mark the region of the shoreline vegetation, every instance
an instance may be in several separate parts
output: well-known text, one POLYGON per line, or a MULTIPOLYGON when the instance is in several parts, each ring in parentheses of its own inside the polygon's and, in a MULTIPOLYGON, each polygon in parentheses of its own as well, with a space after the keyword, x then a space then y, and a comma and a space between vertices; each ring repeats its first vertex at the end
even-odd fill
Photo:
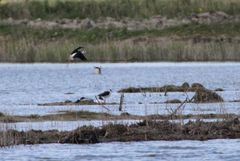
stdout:
MULTIPOLYGON (((181 86, 173 85, 166 85, 159 87, 132 88, 134 87, 122 89, 118 92, 130 93, 161 92, 167 93, 168 92, 195 92, 195 94, 189 102, 187 95, 186 101, 179 102, 177 107, 166 106, 167 113, 165 114, 134 115, 127 112, 122 112, 118 114, 112 114, 110 111, 106 112, 93 112, 81 110, 77 111, 68 110, 62 111, 58 111, 53 114, 37 115, 11 115, 0 112, 0 127, 3 129, 0 132, 0 147, 12 146, 22 144, 40 144, 53 143, 88 144, 109 142, 118 141, 124 142, 129 141, 171 140, 198 140, 221 139, 233 139, 240 138, 240 120, 239 122, 240 114, 228 113, 220 107, 220 113, 205 113, 200 109, 196 110, 196 114, 184 114, 183 111, 186 104, 193 101, 196 103, 217 102, 221 103, 225 100, 215 92, 224 90, 220 88, 213 90, 205 88, 201 83, 195 83, 191 84, 184 82, 181 86), (109 121, 108 124, 97 127, 91 126, 81 126, 74 130, 70 131, 48 130, 40 130, 20 131, 12 129, 7 125, 9 124, 26 123, 54 121, 87 121, 85 120, 98 121, 109 121), (111 121, 118 121, 131 120, 136 122, 125 124, 121 124, 111 123, 111 121)), ((99 109, 100 107, 108 104, 100 104, 96 103, 92 100, 82 101, 80 100, 72 101, 66 100, 68 101, 55 103, 39 104, 41 106, 68 105, 99 105, 99 109)))
POLYGON ((222 139, 235 139, 240 138, 240 134, 239 130, 240 126, 240 122, 238 118, 221 121, 211 122, 206 122, 199 120, 195 122, 190 121, 186 124, 176 123, 168 121, 151 121, 145 120, 135 124, 130 125, 112 124, 105 125, 101 127, 86 126, 80 127, 74 130, 70 131, 65 131, 51 130, 45 131, 39 130, 21 131, 11 130, 0 132, 0 147, 12 146, 22 144, 47 144, 51 143, 72 144, 89 144, 120 141, 120 142, 135 141, 143 141, 164 140, 168 141, 179 140, 199 140, 222 139))
POLYGON ((240 118, 240 115, 232 113, 224 113, 216 114, 212 113, 206 114, 179 114, 179 112, 175 112, 167 114, 159 115, 161 114, 154 114, 142 116, 143 115, 132 115, 126 112, 124 112, 119 115, 101 112, 93 112, 81 110, 79 111, 59 111, 59 112, 55 114, 39 115, 27 115, 23 116, 13 115, 8 115, 1 113, 0 114, 0 123, 7 123, 28 122, 34 122, 55 121, 67 121, 88 120, 100 120, 104 121, 111 120, 133 120, 140 121, 138 120, 165 121, 172 121, 177 120, 181 121, 190 119, 200 120, 204 121, 205 120, 210 119, 218 121, 227 120, 236 118, 240 118))
POLYGON ((87 56, 90 62, 140 62, 163 61, 240 61, 240 2, 236 0, 232 0, 228 1, 220 0, 200 1, 196 0, 172 0, 168 1, 164 0, 119 0, 113 1, 109 0, 93 1, 82 0, 56 1, 41 1, 31 0, 29 1, 20 1, 12 2, 4 1, 0 2, 0 62, 20 62, 24 63, 33 62, 68 62, 68 57, 73 48, 80 45, 85 47, 89 54, 87 56))

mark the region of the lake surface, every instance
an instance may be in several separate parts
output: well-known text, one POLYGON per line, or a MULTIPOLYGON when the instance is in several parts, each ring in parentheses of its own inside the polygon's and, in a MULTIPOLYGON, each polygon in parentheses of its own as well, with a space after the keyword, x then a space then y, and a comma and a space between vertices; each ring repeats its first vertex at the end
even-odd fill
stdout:
MULTIPOLYGON (((240 100, 240 63, 126 63, 105 63, 101 64, 97 63, 81 63, 77 64, 0 64, 0 112, 11 115, 29 115, 34 114, 43 115, 56 113, 66 110, 85 110, 97 112, 108 112, 99 106, 38 106, 38 104, 70 100, 74 101, 83 96, 93 98, 98 94, 106 90, 112 89, 114 94, 106 101, 110 103, 114 102, 118 103, 120 95, 117 91, 122 88, 133 86, 134 87, 162 86, 168 84, 180 85, 185 82, 193 83, 198 82, 211 89, 222 88, 224 92, 217 92, 228 102, 222 103, 188 104, 184 107, 183 114, 190 114, 217 113, 231 113, 240 114, 240 102, 230 102, 231 100, 240 100), (94 72, 94 66, 102 66, 102 75, 96 75, 94 72)), ((171 160, 239 160, 240 156, 240 140, 225 140, 195 141, 166 141, 144 142, 116 143, 111 143, 90 145, 48 144, 28 146, 21 145, 8 148, 1 148, 0 151, 1 160, 52 160, 71 160, 83 160, 171 160)), ((187 96, 183 93, 175 92, 170 93, 166 96, 162 93, 138 93, 125 95, 124 106, 124 111, 133 114, 143 115, 154 114, 168 114, 168 108, 176 108, 179 104, 164 104, 163 102, 167 100, 177 98, 183 101, 187 96)), ((94 120, 92 121, 77 121, 65 121, 25 123, 11 124, 1 124, 1 127, 6 129, 13 128, 20 130, 33 129, 40 129, 45 130, 50 129, 71 130, 78 126, 88 125, 101 126, 103 122, 94 120)), ((118 110, 118 105, 108 105, 111 114, 121 114, 118 110)), ((135 120, 124 121, 120 120, 114 123, 130 123, 135 120)), ((190 98, 194 93, 187 93, 190 98)))
POLYGON ((137 142, 131 142, 121 143, 117 142, 88 145, 55 144, 31 145, 23 145, 0 149, 1 160, 8 161, 30 161, 66 161, 87 160, 94 161, 98 160, 105 161, 131 161, 135 160, 140 161, 160 161, 158 160, 165 161, 173 160, 176 161, 193 161, 214 161, 212 160, 221 161, 232 161, 239 160, 240 156, 240 139, 233 140, 229 140, 226 139, 222 140, 196 141, 159 141, 137 142))
MULTIPOLYGON (((189 82, 190 84, 196 82, 202 83, 206 87, 212 89, 221 88, 226 91, 219 93, 223 95, 225 100, 236 100, 240 99, 240 63, 126 63, 118 63, 114 64, 110 63, 103 64, 91 63, 80 63, 78 64, 0 64, 0 92, 1 96, 0 103, 0 111, 14 114, 17 113, 23 109, 22 116, 24 111, 28 114, 35 109, 42 108, 36 104, 70 100, 74 101, 83 96, 93 98, 98 94, 106 90, 112 89, 113 91, 112 97, 108 98, 108 102, 119 102, 119 93, 116 92, 120 89, 133 86, 134 87, 162 86, 168 84, 180 85, 184 82, 189 82), (102 75, 98 75, 94 74, 94 66, 102 66, 102 75)), ((129 105, 129 109, 133 104, 133 108, 137 104, 147 104, 157 102, 163 102, 168 99, 174 98, 185 99, 187 95, 177 93, 170 93, 166 98, 160 93, 147 93, 145 97, 141 94, 128 94, 125 98, 125 103, 129 105)), ((192 95, 190 92, 189 97, 192 95)))
MULTIPOLYGON (((113 92, 111 97, 106 100, 110 103, 114 102, 118 104, 120 95, 117 91, 122 88, 131 87, 138 87, 161 86, 168 84, 180 85, 184 82, 192 83, 197 82, 201 83, 206 87, 211 89, 222 88, 224 92, 217 92, 227 101, 240 100, 240 63, 101 63, 79 63, 77 64, 0 64, 0 93, 1 97, 0 102, 0 112, 10 115, 42 115, 58 113, 59 111, 63 111, 72 110, 70 111, 86 110, 94 112, 109 112, 100 106, 95 105, 91 106, 38 106, 38 104, 68 100, 75 101, 83 96, 95 99, 96 95, 106 90, 112 89, 113 92), (94 73, 94 66, 102 66, 102 75, 98 75, 94 73)), ((165 104, 164 101, 171 99, 176 99, 184 100, 188 95, 189 99, 193 96, 194 92, 185 93, 177 92, 173 92, 164 97, 164 93, 135 93, 125 94, 124 105, 123 111, 132 114, 140 115, 161 114, 168 114, 170 108, 177 108, 180 104, 165 104)), ((187 104, 182 112, 184 114, 230 113, 240 114, 240 102, 225 102, 221 103, 187 104)), ((111 114, 122 114, 118 110, 118 105, 107 105, 111 114)), ((43 129, 48 129, 48 127, 43 127, 43 129)))

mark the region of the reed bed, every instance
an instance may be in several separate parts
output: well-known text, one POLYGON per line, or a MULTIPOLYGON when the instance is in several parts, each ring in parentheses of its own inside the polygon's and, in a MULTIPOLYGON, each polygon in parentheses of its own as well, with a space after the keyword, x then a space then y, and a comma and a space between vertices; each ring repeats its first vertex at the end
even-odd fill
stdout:
MULTIPOLYGON (((239 43, 220 43, 216 42, 206 43, 199 43, 195 44, 190 41, 176 41, 168 40, 165 42, 157 42, 149 44, 144 42, 136 44, 130 40, 124 41, 110 41, 102 43, 96 44, 86 44, 85 46, 88 52, 87 58, 91 61, 95 61, 104 62, 106 61, 111 62, 124 61, 122 62, 143 61, 240 61, 240 48, 239 43)), ((78 41, 74 40, 56 40, 58 41, 36 43, 34 40, 30 40, 22 38, 11 43, 5 42, 1 43, 0 60, 2 62, 66 62, 70 52, 75 47, 79 45, 78 41)))
POLYGON ((70 52, 77 46, 85 46, 89 54, 87 56, 90 61, 98 61, 102 62, 107 61, 111 62, 124 61, 240 61, 239 45, 240 41, 239 35, 240 33, 240 23, 225 23, 223 24, 192 24, 169 27, 157 30, 148 30, 130 31, 125 28, 116 29, 118 28, 104 29, 97 28, 89 29, 68 29, 54 28, 50 29, 44 28, 35 28, 22 25, 0 25, 0 62, 66 62, 70 52))

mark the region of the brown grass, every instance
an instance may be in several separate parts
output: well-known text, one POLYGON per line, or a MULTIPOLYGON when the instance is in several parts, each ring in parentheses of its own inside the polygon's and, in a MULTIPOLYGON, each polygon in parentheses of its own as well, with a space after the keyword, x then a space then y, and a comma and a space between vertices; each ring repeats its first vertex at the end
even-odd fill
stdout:
POLYGON ((7 146, 21 144, 31 144, 54 143, 60 143, 83 144, 98 143, 102 142, 121 141, 139 141, 162 140, 198 140, 221 139, 233 139, 240 138, 240 134, 239 130, 240 126, 240 122, 238 118, 235 118, 224 121, 212 122, 204 122, 200 121, 192 122, 191 121, 186 124, 174 123, 167 121, 145 121, 134 124, 129 126, 125 125, 113 124, 106 125, 100 128, 96 128, 91 126, 87 126, 81 127, 69 132, 60 132, 55 130, 47 131, 36 131, 32 130, 27 132, 20 132, 12 130, 9 130, 5 132, 0 132, 0 146, 7 146))

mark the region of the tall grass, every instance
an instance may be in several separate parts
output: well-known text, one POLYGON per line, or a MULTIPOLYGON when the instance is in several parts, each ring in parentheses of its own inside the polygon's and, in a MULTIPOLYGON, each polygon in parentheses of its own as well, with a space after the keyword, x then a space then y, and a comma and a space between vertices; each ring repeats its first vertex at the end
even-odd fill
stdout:
POLYGON ((41 1, 31 0, 29 1, 19 1, 11 3, 6 3, 0 4, 0 17, 3 18, 11 17, 19 19, 27 18, 32 19, 38 18, 47 19, 72 18, 96 18, 110 16, 108 17, 120 18, 125 17, 140 18, 144 18, 159 14, 170 17, 184 16, 188 16, 194 13, 208 12, 217 11, 223 11, 231 15, 240 14, 240 1, 236 0, 172 0, 100 0, 84 0, 78 1, 74 0, 68 1, 55 1, 45 0, 41 1))
POLYGON ((233 38, 240 35, 240 23, 233 24, 221 24, 221 27, 217 24, 210 25, 194 24, 172 27, 160 30, 129 31, 125 29, 98 29, 98 28, 89 30, 71 29, 55 29, 33 28, 17 25, 19 26, 0 25, 0 62, 66 62, 69 54, 73 48, 80 45, 85 46, 89 54, 87 56, 90 61, 110 61, 114 62, 119 61, 240 61, 240 38, 233 38), (212 41, 206 42, 193 41, 196 37, 213 37, 212 41), (232 41, 219 41, 221 37, 230 38, 232 41))
MULTIPOLYGON (((101 62, 108 61, 112 62, 123 61, 240 61, 240 48, 239 43, 219 43, 215 42, 207 43, 201 43, 193 44, 192 42, 180 41, 176 41, 166 40, 166 42, 149 44, 150 43, 143 43, 135 44, 130 40, 128 41, 111 41, 103 43, 95 44, 86 44, 85 46, 88 52, 87 58, 91 61, 97 61, 101 62)), ((1 44, 2 49, 0 52, 0 61, 3 62, 67 62, 68 56, 72 49, 80 44, 75 40, 60 40, 52 42, 43 42, 39 44, 34 44, 34 40, 27 40, 23 38, 11 43, 1 44)))

